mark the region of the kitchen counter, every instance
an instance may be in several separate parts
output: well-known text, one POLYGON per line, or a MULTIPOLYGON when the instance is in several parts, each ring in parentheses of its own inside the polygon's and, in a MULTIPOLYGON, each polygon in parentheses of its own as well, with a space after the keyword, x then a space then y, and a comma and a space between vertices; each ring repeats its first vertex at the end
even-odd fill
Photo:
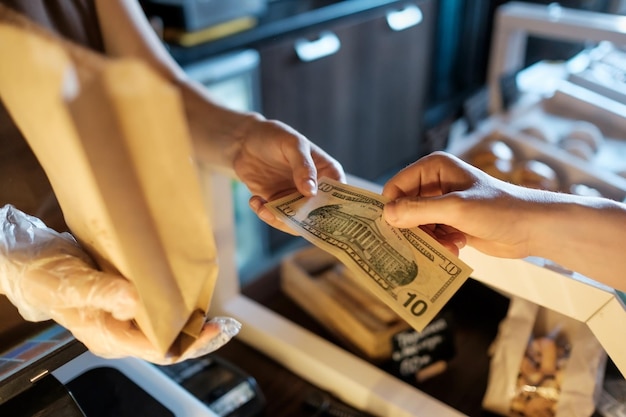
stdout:
POLYGON ((396 4, 400 6, 407 2, 399 0, 278 0, 269 2, 266 12, 259 17, 258 24, 252 29, 219 39, 190 47, 186 47, 170 43, 166 45, 174 59, 182 66, 222 53, 243 48, 253 47, 260 42, 277 39, 283 36, 307 29, 311 29, 318 25, 341 19, 347 19, 351 16, 358 14, 372 13, 381 8, 396 4))

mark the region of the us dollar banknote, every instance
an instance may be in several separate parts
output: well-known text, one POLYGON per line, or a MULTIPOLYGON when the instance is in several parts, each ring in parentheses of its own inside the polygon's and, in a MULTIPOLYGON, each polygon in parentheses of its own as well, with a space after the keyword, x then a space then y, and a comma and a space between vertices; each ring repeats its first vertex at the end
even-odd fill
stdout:
POLYGON ((420 228, 403 229, 390 226, 382 217, 385 200, 382 195, 326 178, 321 178, 318 185, 318 193, 312 197, 305 197, 298 192, 271 202, 266 205, 294 231, 318 247, 332 254, 356 275, 362 284, 376 295, 417 331, 423 330, 458 290, 473 270, 420 228))

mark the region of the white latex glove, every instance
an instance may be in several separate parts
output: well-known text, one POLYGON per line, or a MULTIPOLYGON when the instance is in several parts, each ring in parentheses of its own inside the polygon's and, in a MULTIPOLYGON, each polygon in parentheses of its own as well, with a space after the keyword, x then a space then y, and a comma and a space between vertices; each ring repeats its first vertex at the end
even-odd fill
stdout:
POLYGON ((47 227, 41 220, 23 213, 9 204, 0 209, 0 290, 18 309, 24 319, 31 321, 53 320, 66 328, 91 351, 98 356, 109 358, 136 357, 158 364, 169 364, 203 355, 218 349, 239 332, 240 323, 229 317, 218 317, 206 322, 199 338, 184 352, 179 352, 174 348, 165 357, 156 350, 133 321, 138 302, 138 296, 132 283, 120 276, 97 270, 93 262, 69 233, 59 233, 47 227))

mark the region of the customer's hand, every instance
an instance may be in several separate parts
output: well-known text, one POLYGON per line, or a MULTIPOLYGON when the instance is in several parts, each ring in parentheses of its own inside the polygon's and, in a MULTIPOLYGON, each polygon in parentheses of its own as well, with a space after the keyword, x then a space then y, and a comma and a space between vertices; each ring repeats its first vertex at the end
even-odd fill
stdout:
POLYGON ((533 207, 529 202, 541 196, 542 191, 525 189, 496 179, 454 156, 440 152, 435 152, 415 162, 398 173, 385 184, 382 194, 392 200, 384 209, 385 219, 392 225, 398 227, 411 227, 420 226, 452 251, 458 254, 459 249, 468 244, 490 255, 510 258, 521 258, 529 255, 527 231, 524 221, 524 211, 533 207))
POLYGON ((96 355, 108 358, 116 358, 129 356, 141 358, 155 363, 166 364, 202 355, 218 348, 238 332, 240 325, 234 319, 218 317, 206 323, 200 337, 184 352, 173 350, 164 356, 152 345, 133 321, 139 302, 134 286, 123 277, 97 270, 88 256, 68 233, 61 234, 47 227, 39 219, 25 214, 9 205, 0 208, 0 292, 5 294, 27 321, 39 321, 52 319, 66 328, 91 351, 96 355))

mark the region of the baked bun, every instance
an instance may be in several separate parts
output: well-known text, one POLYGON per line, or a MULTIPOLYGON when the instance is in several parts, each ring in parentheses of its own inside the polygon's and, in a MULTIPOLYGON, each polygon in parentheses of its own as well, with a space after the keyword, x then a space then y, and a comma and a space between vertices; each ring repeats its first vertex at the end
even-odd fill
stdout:
POLYGON ((554 131, 548 128, 540 126, 526 126, 519 129, 519 132, 528 136, 530 136, 539 140, 546 143, 553 144, 557 142, 557 136, 554 131))
POLYGON ((577 121, 572 123, 569 130, 561 139, 559 144, 563 147, 563 145, 573 142, 584 143, 587 145, 593 156, 597 153, 604 142, 604 136, 599 128, 595 124, 585 121, 577 121))
POLYGON ((500 140, 490 140, 478 146, 472 153, 469 162, 476 167, 482 170, 492 176, 502 180, 509 181, 515 162, 515 156, 511 146, 500 140))
POLYGON ((564 150, 570 154, 576 157, 586 161, 591 161, 595 155, 594 151, 587 141, 582 140, 574 138, 566 138, 559 141, 559 146, 564 150))
POLYGON ((584 184, 578 183, 570 185, 570 193, 575 195, 586 196, 602 197, 602 193, 597 189, 584 184))
POLYGON ((553 191, 558 191, 561 186, 560 180, 556 172, 552 167, 545 163, 537 160, 526 160, 517 163, 513 171, 511 181, 515 184, 531 188, 553 191))

